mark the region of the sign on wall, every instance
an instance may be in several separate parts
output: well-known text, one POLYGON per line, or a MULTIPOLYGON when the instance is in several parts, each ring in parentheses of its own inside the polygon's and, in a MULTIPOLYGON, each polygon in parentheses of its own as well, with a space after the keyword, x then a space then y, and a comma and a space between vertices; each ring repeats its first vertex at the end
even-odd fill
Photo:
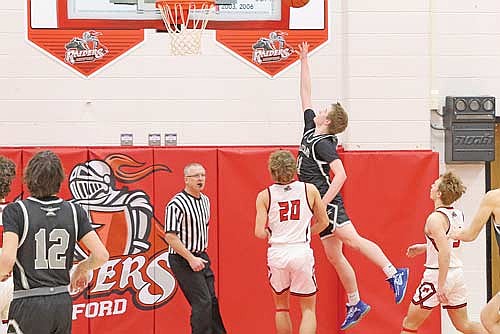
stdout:
POLYGON ((91 76, 124 55, 144 41, 144 30, 111 30, 95 29, 91 26, 81 29, 60 29, 57 22, 58 18, 50 12, 50 1, 41 3, 37 0, 27 0, 27 37, 28 41, 44 51, 51 57, 55 58, 60 63, 86 77, 91 76), (30 15, 34 10, 37 15, 30 15))
POLYGON ((88 77, 93 75, 126 54, 133 48, 143 42, 144 38, 144 30, 95 30, 91 29, 79 30, 72 30, 50 29, 36 30, 28 27, 28 40, 35 45, 43 50, 56 59, 61 63, 82 75, 88 77))

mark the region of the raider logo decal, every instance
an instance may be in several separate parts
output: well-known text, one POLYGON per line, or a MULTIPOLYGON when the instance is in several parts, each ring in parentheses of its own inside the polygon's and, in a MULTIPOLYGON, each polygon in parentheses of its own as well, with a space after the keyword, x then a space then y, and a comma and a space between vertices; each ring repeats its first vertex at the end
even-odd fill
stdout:
POLYGON ((289 58, 294 52, 293 48, 288 45, 285 40, 286 33, 279 31, 274 31, 269 33, 269 37, 263 37, 259 38, 257 42, 252 45, 253 51, 253 61, 258 64, 262 64, 272 62, 278 62, 289 58))
POLYGON ((83 33, 81 38, 77 37, 72 38, 70 42, 66 43, 65 47, 66 51, 65 56, 65 60, 67 63, 74 64, 89 62, 93 62, 102 58, 109 52, 107 48, 100 43, 98 36, 102 35, 102 33, 92 30, 83 33))

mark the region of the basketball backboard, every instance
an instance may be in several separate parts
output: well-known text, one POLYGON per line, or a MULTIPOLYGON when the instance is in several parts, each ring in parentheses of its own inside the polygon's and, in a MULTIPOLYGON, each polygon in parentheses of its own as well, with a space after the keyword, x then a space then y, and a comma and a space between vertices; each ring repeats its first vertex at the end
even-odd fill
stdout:
MULTIPOLYGON (((32 29, 56 28, 61 29, 85 29, 89 28, 96 29, 154 29, 165 30, 160 13, 155 5, 155 0, 29 0, 32 29)), ((208 24, 207 29, 227 30, 262 29, 288 29, 290 25, 289 20, 291 9, 297 11, 297 8, 291 8, 289 0, 216 0, 216 5, 208 24)), ((323 18, 322 12, 318 17, 323 18)))
MULTIPOLYGON (((24 0, 27 4, 27 39, 36 46, 83 75, 89 77, 144 41, 144 29, 156 29, 164 31, 169 27, 189 27, 189 24, 168 24, 163 21, 165 15, 156 9, 156 0, 24 0)), ((234 2, 216 5, 214 17, 210 17, 207 29, 215 29, 216 44, 260 70, 270 77, 274 77, 297 62, 298 58, 294 51, 296 45, 303 41, 309 41, 311 53, 330 41, 328 0, 214 0, 234 2)), ((169 5, 179 2, 205 2, 205 0, 161 0, 169 5)), ((186 45, 184 34, 176 32, 169 34, 182 41, 182 45, 186 45)), ((175 48, 171 47, 171 55, 177 55, 175 48)), ((186 54, 200 54, 198 52, 186 54)))

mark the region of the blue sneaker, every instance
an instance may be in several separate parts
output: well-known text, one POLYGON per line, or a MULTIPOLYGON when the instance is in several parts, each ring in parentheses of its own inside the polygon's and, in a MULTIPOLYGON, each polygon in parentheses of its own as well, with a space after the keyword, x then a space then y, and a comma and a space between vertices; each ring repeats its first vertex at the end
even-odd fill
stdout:
POLYGON ((403 299, 405 295, 407 287, 409 273, 409 269, 407 268, 399 268, 398 270, 397 268, 397 273, 392 277, 387 279, 393 291, 395 296, 395 300, 396 304, 400 304, 403 299))
POLYGON ((347 314, 345 319, 343 323, 340 328, 342 329, 340 330, 345 330, 351 327, 359 322, 362 318, 365 315, 370 311, 371 307, 367 304, 360 300, 356 305, 346 305, 347 310, 347 314))

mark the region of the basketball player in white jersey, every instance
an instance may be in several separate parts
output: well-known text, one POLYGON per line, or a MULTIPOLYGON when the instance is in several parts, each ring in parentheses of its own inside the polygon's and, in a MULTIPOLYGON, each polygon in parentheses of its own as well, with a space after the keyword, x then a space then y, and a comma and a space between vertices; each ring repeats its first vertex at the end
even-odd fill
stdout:
MULTIPOLYGON (((468 242, 476 239, 482 229, 491 217, 493 218, 493 224, 497 242, 500 248, 500 188, 488 191, 482 200, 479 208, 472 222, 468 227, 457 232, 452 236, 456 239, 468 242)), ((484 308, 481 313, 481 321, 483 325, 488 331, 489 333, 496 334, 500 334, 500 292, 497 292, 484 308)))
POLYGON ((446 310, 455 328, 465 334, 487 333, 481 325, 468 319, 467 308, 467 293, 462 266, 461 253, 461 241, 449 238, 452 231, 464 228, 464 216, 462 211, 451 207, 452 203, 459 199, 465 191, 465 187, 459 177, 450 172, 448 172, 437 179, 432 185, 430 191, 430 197, 434 202, 435 209, 428 217, 424 229, 427 244, 416 244, 409 247, 406 254, 410 257, 426 253, 425 270, 420 284, 416 291, 409 308, 408 313, 403 322, 401 333, 417 333, 418 329, 431 313, 433 308, 440 305, 446 310))
MULTIPOLYGON (((6 197, 10 192, 12 180, 15 176, 15 164, 10 159, 0 156, 0 253, 1 251, 3 236, 2 211, 7 204, 6 201, 6 197)), ((10 303, 12 299, 13 291, 13 281, 11 276, 0 278, 2 280, 0 283, 0 316, 1 320, 0 327, 0 333, 4 333, 7 331, 8 313, 10 303)))
POLYGON ((275 183, 259 193, 256 200, 256 213, 255 235, 259 238, 268 239, 269 245, 267 260, 269 271, 269 279, 273 291, 276 308, 275 319, 277 334, 292 334, 292 325, 289 313, 289 294, 299 297, 302 313, 299 334, 316 334, 316 318, 315 309, 317 288, 314 273, 314 257, 310 244, 311 234, 317 234, 326 228, 328 224, 328 219, 325 207, 321 200, 319 192, 314 185, 293 180, 296 173, 296 162, 294 157, 289 151, 279 150, 270 155, 268 167, 271 175, 275 183), (317 221, 311 226, 310 222, 313 215, 317 221))

